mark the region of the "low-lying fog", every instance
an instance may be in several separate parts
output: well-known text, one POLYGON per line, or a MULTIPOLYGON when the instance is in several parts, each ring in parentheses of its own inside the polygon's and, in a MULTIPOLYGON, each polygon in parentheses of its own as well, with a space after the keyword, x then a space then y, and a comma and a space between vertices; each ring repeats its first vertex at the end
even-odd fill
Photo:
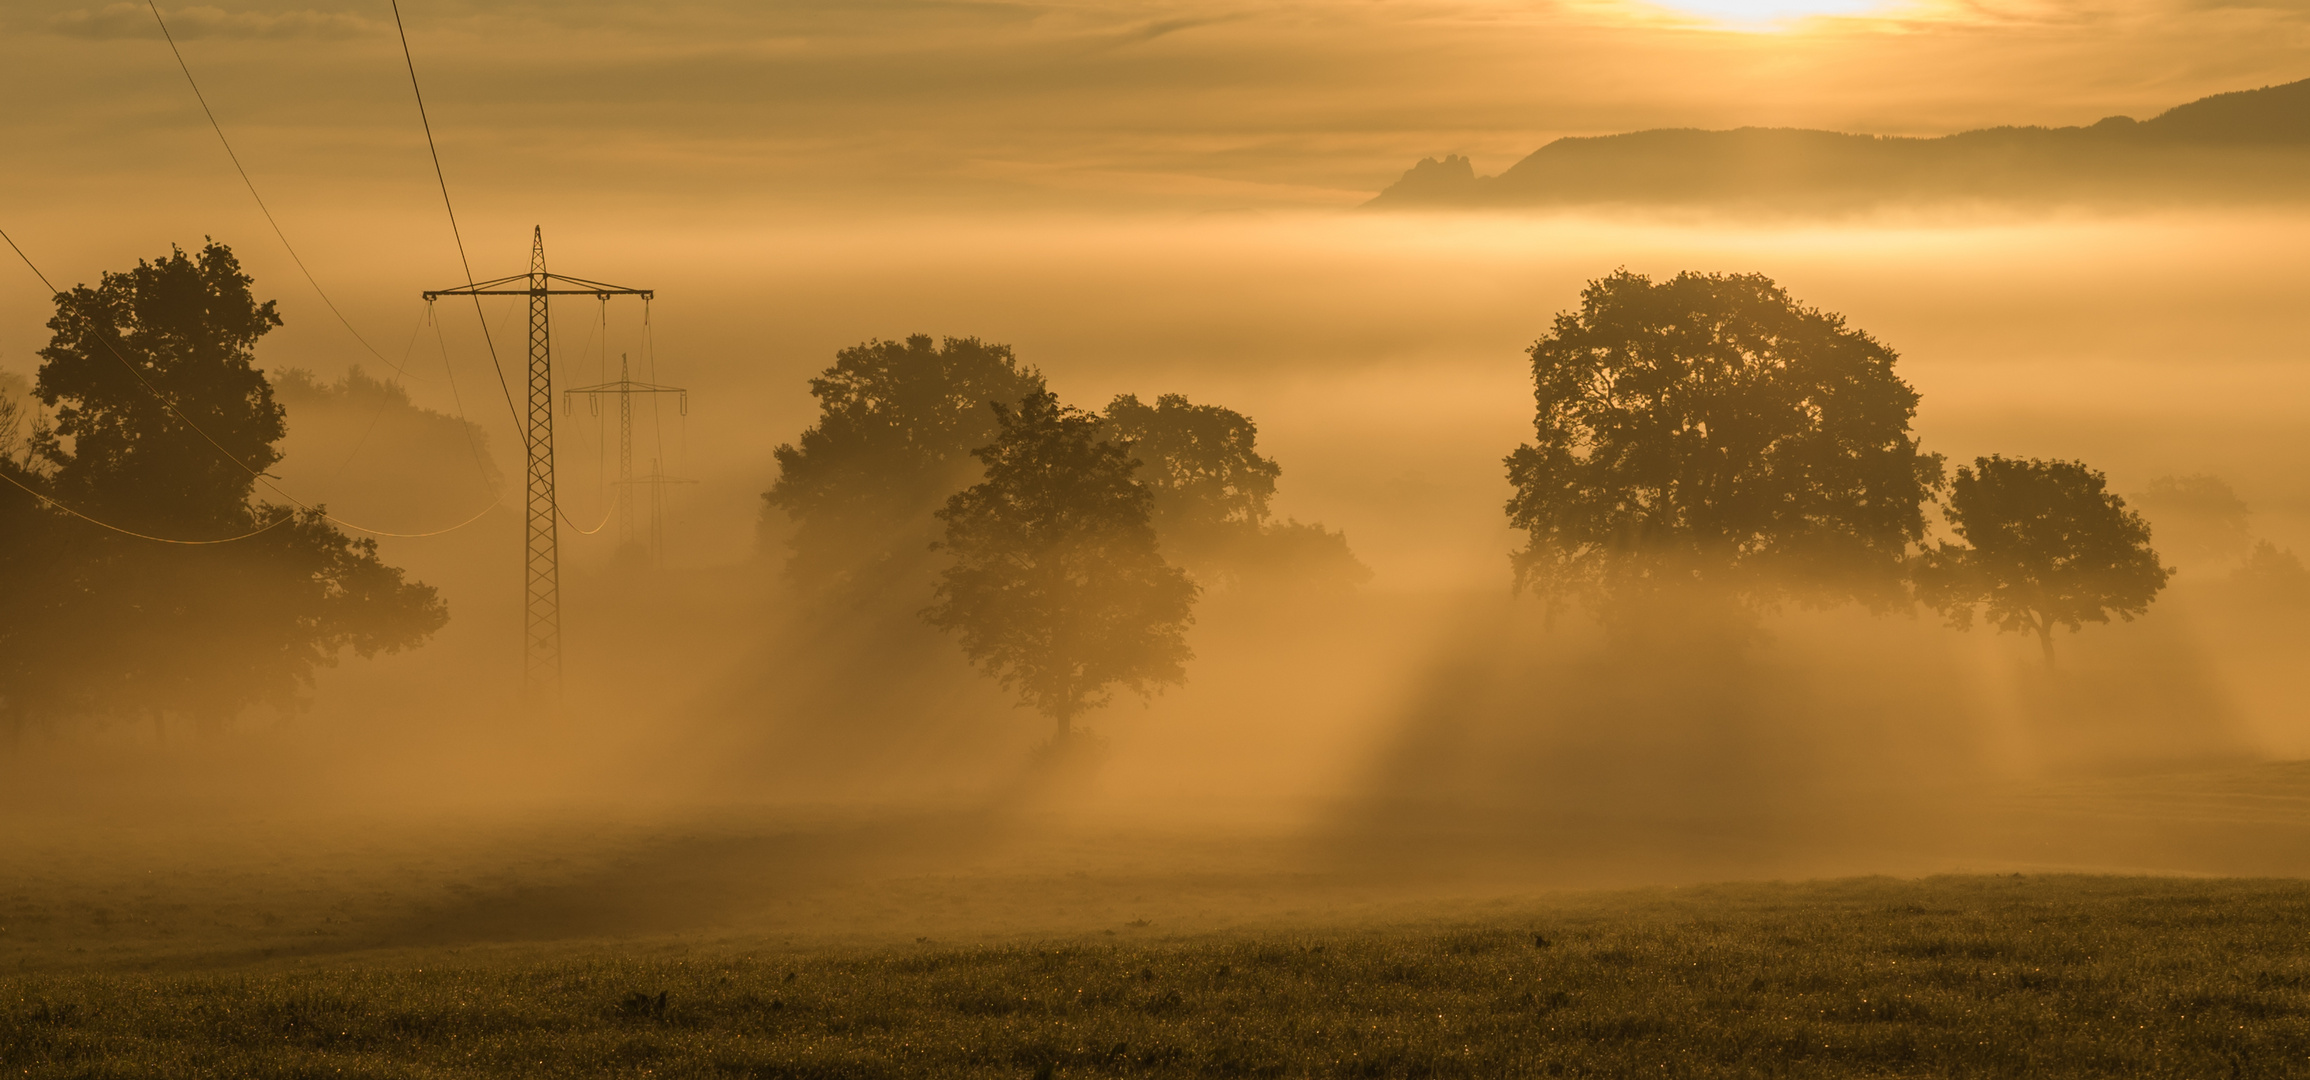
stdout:
MULTIPOLYGON (((796 815, 918 812, 981 823, 990 805, 1112 836, 1200 836, 1204 861, 1273 850, 1296 867, 1483 867, 1530 885, 2040 865, 2301 873, 2267 838, 2298 837, 2298 789, 2247 792, 2256 763, 2310 756, 2303 653, 2310 606, 2235 584, 2236 552, 2169 549, 2193 524, 2150 517, 2177 578, 2144 619, 2061 636, 2061 667, 2045 672, 2032 639, 1945 629, 1931 613, 1785 612, 1741 655, 1617 655, 1577 616, 1546 630, 1535 603, 1510 599, 1502 456, 1530 434, 1529 343, 1606 272, 1757 271, 1893 346, 1922 400, 1915 431, 1955 465, 1989 453, 2082 459, 2131 494, 2166 476, 2218 476, 2249 505, 2252 537, 2310 551, 2308 218, 2211 213, 2020 222, 1981 218, 1841 224, 1346 215, 767 222, 601 234, 576 217, 545 225, 554 270, 659 290, 646 337, 639 304, 572 298, 555 306, 560 387, 614 379, 622 352, 640 377, 689 391, 637 408, 635 466, 697 481, 668 489, 663 569, 615 556, 619 527, 563 536, 568 715, 551 724, 518 717, 520 520, 503 510, 445 537, 383 540, 384 557, 443 590, 452 622, 426 649, 328 671, 300 716, 256 715, 212 738, 133 725, 31 736, 0 765, 16 852, 37 852, 70 821, 104 821, 108 839, 205 820, 335 822, 363 835, 405 815, 432 836, 580 821, 605 845, 631 825, 771 831, 796 815), (914 333, 1005 341, 1071 404, 1174 392, 1249 414, 1282 472, 1275 514, 1338 528, 1375 576, 1352 596, 1209 594, 1199 608, 1187 685, 1144 704, 1127 697, 1085 721, 1111 742, 1097 781, 1068 799, 1021 802, 1019 776, 1048 724, 966 667, 952 642, 905 620, 852 626, 813 615, 781 586, 777 524, 760 521, 773 451, 814 419, 805 381, 846 345, 914 333), (2142 777, 2226 776, 2223 799, 2264 798, 2249 826, 2142 777)), ((424 260, 315 266, 371 341, 406 368, 413 405, 479 425, 487 469, 453 422, 292 394, 285 486, 353 522, 408 533, 454 525, 499 496, 518 506, 518 444, 468 306, 440 303, 438 344, 415 293, 456 280, 431 251, 424 260)), ((330 385, 364 357, 263 235, 226 236, 288 320, 258 355, 330 385)), ((603 521, 615 472, 614 409, 577 404, 559 420, 561 498, 580 527, 603 521)), ((0 301, 0 370, 29 376, 45 316, 36 289, 0 301)), ((50 271, 85 281, 190 236, 115 237, 50 271)), ((483 277, 521 270, 527 221, 467 225, 483 277)), ((521 313, 487 300, 499 353, 517 355, 521 313)), ((1092 862, 1140 849, 1120 842, 1063 849, 1092 862)))

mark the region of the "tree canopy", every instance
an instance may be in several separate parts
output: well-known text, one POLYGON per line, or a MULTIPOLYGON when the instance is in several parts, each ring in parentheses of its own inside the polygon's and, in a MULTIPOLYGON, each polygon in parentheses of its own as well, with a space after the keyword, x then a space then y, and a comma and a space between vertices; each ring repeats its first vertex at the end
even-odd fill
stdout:
POLYGON ((2256 603, 2270 606, 2293 607, 2310 606, 2310 570, 2291 549, 2281 549, 2269 540, 2257 541, 2231 578, 2256 603))
POLYGON ((1587 284, 1579 310, 1558 315, 1550 332, 1529 349, 1535 388, 1535 440, 1507 456, 1509 521, 1529 539, 1512 560, 1519 589, 1596 604, 1674 585, 1707 585, 1756 604, 1792 595, 1810 604, 1854 600, 1885 608, 1903 603, 1906 560, 1926 531, 1922 504, 1941 479, 1940 458, 1921 452, 1909 429, 1919 395, 1895 374, 1896 352, 1832 314, 1803 306, 1764 275, 1682 273, 1662 283, 1624 270, 1587 284))
POLYGON ((2253 546, 2249 508, 2226 481, 2210 474, 2157 477, 2132 500, 2159 535, 2161 550, 2185 566, 2196 567, 2222 564, 2245 558, 2253 546))
POLYGON ((252 353, 257 340, 281 322, 270 301, 259 303, 228 248, 213 241, 192 258, 180 251, 59 295, 34 393, 54 410, 55 424, 35 433, 29 457, 0 461, 10 478, 54 503, 8 488, 0 494, 0 664, 0 723, 11 729, 83 715, 188 716, 210 727, 261 701, 287 707, 313 674, 348 649, 363 656, 417 646, 447 620, 436 592, 378 560, 374 540, 348 538, 319 511, 252 501, 256 474, 278 461, 284 418, 252 353), (234 540, 228 543, 166 543, 100 527, 87 518, 166 540, 234 540))
POLYGON ((1271 522, 1270 505, 1282 467, 1256 450, 1257 426, 1248 416, 1222 406, 1193 404, 1182 394, 1164 394, 1151 407, 1132 394, 1116 396, 1104 412, 1110 439, 1125 444, 1140 464, 1137 479, 1152 493, 1151 517, 1165 554, 1207 584, 1243 582, 1318 582, 1339 587, 1360 583, 1371 575, 1349 550, 1344 535, 1313 524, 1271 522))
POLYGON ((229 247, 212 241, 192 258, 180 249, 123 273, 106 273, 94 289, 83 284, 59 295, 34 393, 52 410, 52 423, 34 441, 57 498, 95 515, 146 531, 213 536, 243 520, 258 475, 280 460, 275 445, 286 433, 284 413, 254 362, 254 345, 281 322, 274 301, 258 302, 229 247))
POLYGON ((2104 475, 2076 462, 1991 456, 1957 470, 1945 516, 1964 544, 1941 543, 1918 573, 1919 595, 1961 629, 1970 627, 1977 605, 1999 630, 2036 633, 2048 665, 2054 661, 2053 628, 2064 625, 2074 632, 2087 622, 2108 623, 2113 614, 2128 621, 2144 613, 2172 574, 2150 546, 2150 527, 2115 494, 2107 491, 2104 475))
POLYGON ((846 585, 870 591, 918 566, 939 528, 931 515, 954 493, 970 483, 976 470, 971 453, 995 439, 999 425, 990 403, 1016 401, 1043 388, 1041 373, 1021 366, 1008 346, 953 336, 935 344, 928 335, 912 335, 903 342, 873 341, 838 352, 835 363, 808 384, 821 406, 821 418, 794 443, 776 448, 779 477, 764 497, 767 509, 785 513, 793 522, 788 570, 796 579, 819 585, 846 585))
POLYGON ((1076 717, 1107 702, 1118 685, 1143 695, 1183 682, 1190 652, 1185 639, 1198 589, 1182 570, 1164 562, 1151 521, 1152 492, 1133 478, 1137 462, 1125 448, 1102 437, 1101 421, 1040 390, 992 410, 999 428, 997 438, 974 453, 985 464, 984 480, 952 496, 936 516, 946 526, 939 547, 953 559, 939 578, 926 620, 958 637, 968 658, 1055 722, 1062 743, 1070 736, 1076 717))
POLYGON ((1263 526, 1282 469, 1256 451, 1256 426, 1248 417, 1222 406, 1194 405, 1182 394, 1162 394, 1153 407, 1142 403, 1136 395, 1126 394, 1116 396, 1103 413, 1115 441, 1125 443, 1140 464, 1139 480, 1151 493, 1151 518, 1169 553, 1193 561, 1222 555, 1243 544, 1263 526))

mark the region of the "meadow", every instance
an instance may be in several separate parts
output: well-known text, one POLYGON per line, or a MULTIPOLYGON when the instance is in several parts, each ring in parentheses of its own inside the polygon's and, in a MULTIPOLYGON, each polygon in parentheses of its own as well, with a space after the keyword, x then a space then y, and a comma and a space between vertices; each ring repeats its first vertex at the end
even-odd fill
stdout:
POLYGON ((2078 1076, 2193 1077, 2310 1075, 2309 885, 2297 881, 2010 874, 1618 890, 1499 902, 1442 919, 1169 935, 1151 924, 1000 944, 793 948, 766 942, 399 954, 387 960, 169 973, 108 970, 0 977, 0 1064, 24 1077, 863 1077, 2078 1076))

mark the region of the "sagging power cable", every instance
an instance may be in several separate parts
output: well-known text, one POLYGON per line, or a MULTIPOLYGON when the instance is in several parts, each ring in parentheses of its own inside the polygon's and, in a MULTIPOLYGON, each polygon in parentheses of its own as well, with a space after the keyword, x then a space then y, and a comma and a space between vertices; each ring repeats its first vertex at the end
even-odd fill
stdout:
MULTIPOLYGON (((213 110, 207 101, 154 0, 146 1, 171 51, 219 141, 262 215, 310 286, 337 319, 360 345, 388 367, 395 365, 366 339, 337 306, 302 259, 271 212, 233 148, 213 110)), ((402 367, 395 367, 397 375, 402 367)))
MULTIPOLYGON (((429 119, 397 0, 390 0, 400 42, 429 151, 467 284, 472 285, 474 279, 455 214, 429 119)), ((524 435, 521 410, 516 404, 499 357, 477 294, 471 294, 476 315, 512 421, 517 440, 524 435)))
POLYGON ((4 472, 0 472, 0 479, 25 492, 41 502, 74 517, 111 531, 148 541, 181 546, 210 546, 248 539, 269 531, 288 520, 285 516, 254 530, 237 536, 210 540, 186 540, 156 536, 132 530, 106 522, 82 512, 26 485, 4 472))
MULTIPOLYGON (((302 509, 318 514, 326 520, 355 531, 384 537, 415 538, 443 535, 471 524, 501 504, 493 495, 489 506, 457 525, 429 532, 407 533, 375 529, 353 523, 297 498, 260 470, 252 468, 191 419, 101 332, 93 337, 178 420, 209 443, 222 457, 282 498, 302 509)), ((4 229, 0 229, 0 236, 54 297, 63 295, 4 229)), ((142 535, 102 522, 96 523, 129 535, 142 535)), ((190 543, 155 537, 143 537, 161 542, 190 543)), ((74 511, 67 511, 91 521, 96 521, 74 511)), ((209 543, 229 541, 203 541, 209 543)))
MULTIPOLYGON (((148 0, 148 5, 178 64, 212 128, 251 196, 279 240, 315 292, 338 320, 361 345, 393 371, 391 385, 410 376, 408 348, 398 363, 385 356, 366 339, 335 304, 302 259, 269 209, 237 155, 200 87, 154 0, 148 0)), ((337 469, 339 474, 358 454, 384 413, 386 402, 380 400, 353 451, 337 469)), ((460 421, 466 420, 460 400, 458 404, 460 421)), ((429 301, 425 318, 430 321, 431 306, 429 301)), ((378 533, 382 535, 432 535, 417 534, 378 533)))

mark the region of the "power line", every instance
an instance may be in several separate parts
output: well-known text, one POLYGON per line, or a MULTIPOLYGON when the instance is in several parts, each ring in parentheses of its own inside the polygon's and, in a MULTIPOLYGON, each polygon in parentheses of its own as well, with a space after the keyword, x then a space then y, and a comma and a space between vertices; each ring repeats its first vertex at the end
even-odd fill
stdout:
MULTIPOLYGON (((210 546, 244 540, 267 532, 289 520, 283 517, 254 530, 237 536, 210 540, 184 540, 151 535, 111 524, 69 506, 54 498, 31 487, 0 471, 0 478, 44 503, 67 514, 111 531, 143 540, 181 546, 210 546)), ((412 533, 376 532, 376 535, 400 538, 416 538, 437 536, 461 529, 501 506, 503 502, 493 501, 480 512, 455 526, 430 532, 412 533)))
MULTIPOLYGON (((397 0, 390 0, 396 26, 431 158, 467 283, 471 284, 474 280, 452 203, 427 113, 397 0)), ((515 433, 518 438, 523 432, 521 412, 514 400, 478 297, 473 297, 475 311, 514 426, 515 433)))
POLYGON ((433 301, 426 301, 427 321, 436 331, 437 344, 463 432, 476 465, 486 482, 489 478, 490 466, 486 464, 474 434, 476 427, 467 418, 462 406, 462 398, 455 379, 453 366, 449 358, 441 325, 437 319, 432 318, 433 301))
POLYGON ((392 365, 391 361, 366 340, 334 303, 295 250, 259 193, 230 143, 189 68, 154 0, 146 1, 187 81, 238 174, 278 239, 315 292, 338 320, 356 340, 382 363, 392 365))
MULTIPOLYGON (((345 470, 360 453, 380 422, 389 402, 389 395, 379 395, 380 399, 361 435, 356 441, 353 448, 332 472, 326 484, 342 476, 345 470)), ((400 376, 405 369, 417 339, 430 315, 430 305, 427 310, 422 312, 405 349, 401 370, 395 370, 394 381, 386 383, 387 387, 396 387, 400 376)), ((344 385, 349 389, 352 383, 348 374, 344 385)))
MULTIPOLYGON (((289 492, 260 470, 253 469, 182 412, 171 399, 157 388, 133 362, 129 360, 100 329, 91 336, 109 352, 172 414, 188 428, 203 438, 226 460, 250 475, 255 480, 298 507, 319 514, 325 519, 354 531, 389 537, 423 537, 441 535, 477 521, 488 512, 489 507, 458 525, 448 529, 422 533, 399 533, 365 527, 330 514, 325 509, 307 503, 289 492)), ((63 295, 3 229, 0 236, 53 295, 63 295)), ((498 503, 493 494, 491 507, 498 503)))
POLYGON ((582 528, 562 510, 557 505, 555 509, 563 521, 568 524, 575 531, 583 535, 593 535, 600 532, 605 528, 615 511, 614 503, 611 508, 605 511, 604 517, 591 529, 582 528))
MULTIPOLYGON (((395 382, 408 376, 408 349, 399 364, 385 356, 365 338, 334 303, 303 261, 270 211, 238 157, 174 39, 154 0, 148 0, 148 4, 174 56, 227 155, 263 215, 305 278, 332 313, 358 342, 392 370, 395 382)), ((381 418, 387 403, 380 401, 355 448, 338 468, 338 474, 356 457, 381 418)), ((426 536, 434 533, 396 533, 363 529, 385 536, 426 536)), ((459 408, 460 421, 465 419, 460 401, 459 408)))
POLYGON ((0 471, 0 478, 44 503, 75 517, 109 530, 143 540, 182 546, 208 546, 244 540, 267 532, 289 519, 283 517, 252 531, 238 536, 209 540, 184 540, 155 536, 127 529, 98 519, 73 508, 15 479, 4 471, 0 471))

